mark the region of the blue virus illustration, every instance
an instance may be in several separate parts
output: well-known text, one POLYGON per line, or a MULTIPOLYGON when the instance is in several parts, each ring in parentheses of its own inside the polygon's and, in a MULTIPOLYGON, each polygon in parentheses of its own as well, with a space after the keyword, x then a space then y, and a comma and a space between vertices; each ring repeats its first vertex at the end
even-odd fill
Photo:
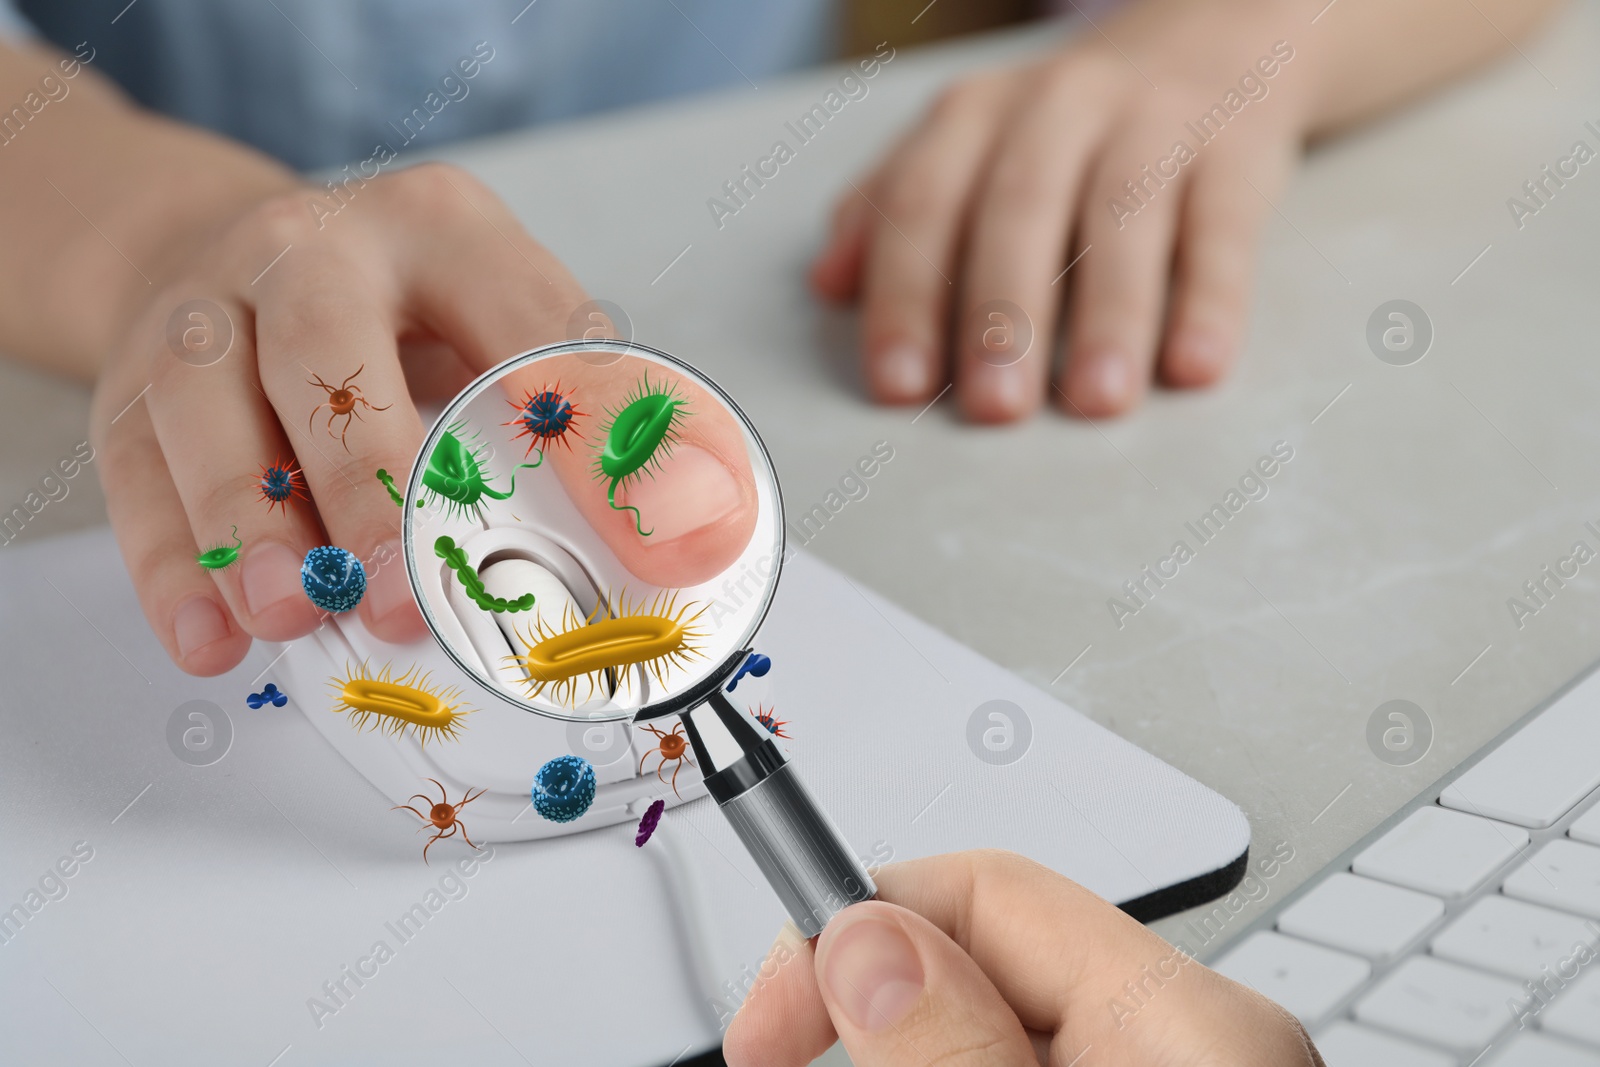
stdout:
POLYGON ((593 767, 586 759, 573 755, 561 755, 546 762, 535 775, 531 792, 532 803, 537 813, 545 819, 560 823, 570 822, 579 818, 588 810, 596 795, 597 781, 593 767))
POLYGON ((270 703, 276 707, 284 707, 288 700, 287 695, 278 690, 275 684, 267 683, 261 693, 248 694, 246 700, 249 707, 253 709, 259 709, 270 703))
POLYGON ((367 578, 360 560, 348 550, 334 546, 322 546, 311 549, 306 556, 301 569, 302 585, 309 599, 319 608, 334 614, 350 611, 359 604, 366 590, 367 578))
POLYGON ((772 664, 771 659, 764 655, 752 652, 738 670, 736 674, 726 687, 727 691, 732 692, 740 680, 746 676, 763 677, 770 671, 772 664))
POLYGON ((520 427, 514 438, 529 437, 525 457, 538 449, 542 463, 544 449, 552 442, 559 442, 570 451, 571 445, 567 438, 569 430, 576 438, 584 436, 575 428, 575 421, 585 415, 572 402, 570 395, 563 392, 559 381, 553 386, 546 386, 537 392, 526 392, 521 402, 510 402, 517 411, 516 417, 503 425, 520 427))
POLYGON ((267 502, 269 514, 275 506, 287 512, 287 504, 291 497, 308 499, 303 471, 281 457, 271 465, 262 465, 256 481, 261 499, 267 502))
POLYGON ((762 727, 774 736, 788 740, 790 735, 785 733, 783 728, 789 723, 785 720, 778 720, 775 716, 775 709, 756 708, 751 709, 750 713, 762 727))

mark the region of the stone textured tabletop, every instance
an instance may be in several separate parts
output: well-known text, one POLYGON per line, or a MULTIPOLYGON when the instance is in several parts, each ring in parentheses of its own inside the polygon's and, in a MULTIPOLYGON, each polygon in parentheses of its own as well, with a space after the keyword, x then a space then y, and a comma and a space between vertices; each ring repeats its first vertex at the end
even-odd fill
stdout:
MULTIPOLYGON (((832 198, 954 74, 1046 46, 1056 30, 1025 31, 897 57, 741 210, 718 227, 706 202, 828 91, 835 70, 442 151, 485 177, 591 289, 627 311, 636 339, 698 362, 741 400, 766 435, 793 511, 809 512, 877 441, 890 441, 895 458, 809 540, 808 549, 1239 803, 1251 818, 1258 851, 1286 841, 1294 851, 1270 903, 1600 655, 1599 566, 1588 567, 1520 625, 1506 602, 1580 540, 1600 547, 1600 421, 1596 421, 1600 179, 1587 165, 1519 228, 1506 202, 1580 140, 1599 147, 1600 10, 1580 3, 1537 39, 1477 77, 1313 153, 1267 226, 1248 346, 1233 378, 1211 392, 1157 395, 1133 417, 1094 425, 1052 414, 998 430, 961 424, 948 400, 925 411, 869 407, 856 382, 852 316, 816 306, 801 283, 832 198), (1414 701, 1432 721, 1431 749, 1409 767, 1381 762, 1367 744, 1368 717, 1391 699, 1414 701), (1367 342, 1369 317, 1397 298, 1422 308, 1434 333, 1425 358, 1404 367, 1380 361, 1367 342), (1205 544, 1188 530, 1275 449, 1288 458, 1205 544), (1183 539, 1194 553, 1137 611, 1116 617, 1107 603, 1183 539)), ((0 370, 0 502, 8 511, 83 439, 88 396, 78 386, 6 364, 0 370)), ((83 476, 26 527, 28 541, 104 521, 98 487, 83 476)), ((1157 927, 1182 936, 1181 917, 1157 927)))

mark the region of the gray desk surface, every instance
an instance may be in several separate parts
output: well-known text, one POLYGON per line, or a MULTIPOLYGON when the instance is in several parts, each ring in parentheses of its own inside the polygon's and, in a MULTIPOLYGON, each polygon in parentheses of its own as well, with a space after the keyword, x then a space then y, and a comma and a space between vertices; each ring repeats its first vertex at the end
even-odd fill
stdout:
MULTIPOLYGON (((1579 4, 1539 39, 1479 76, 1313 154, 1267 228, 1247 352, 1230 382, 1207 393, 1157 396, 1132 418, 1094 425, 1050 415, 1000 431, 960 424, 947 402, 925 413, 869 407, 855 384, 853 318, 813 304, 801 282, 832 197, 953 74, 1046 45, 1052 33, 1033 31, 899 57, 720 232, 705 201, 827 91, 832 72, 452 149, 444 153, 484 176, 591 289, 627 309, 638 339, 699 362, 741 399, 768 437, 792 508, 808 510, 877 439, 893 442, 896 460, 810 543, 811 550, 1239 803, 1251 818, 1258 849, 1286 840, 1296 856, 1272 887, 1275 899, 1600 654, 1596 568, 1588 568, 1519 630, 1505 603, 1543 566, 1566 554, 1600 512, 1600 425, 1595 419, 1600 171, 1589 165, 1519 232, 1505 204, 1522 184, 1600 126, 1600 10, 1579 4), (1122 630, 1105 602, 1175 540, 1278 440, 1294 447, 1294 460, 1122 630), (1379 363, 1363 338, 1369 314, 1393 297, 1421 304, 1437 330, 1430 353, 1409 368, 1379 363), (1370 713, 1390 698, 1411 699, 1430 715, 1436 736, 1425 759, 1401 769, 1376 760, 1364 739, 1370 713)), ((82 437, 88 396, 76 386, 0 365, 0 501, 8 508, 82 437)), ((83 478, 27 528, 28 541, 104 520, 98 489, 83 478)), ((1176 937, 1182 918, 1157 925, 1176 937)))

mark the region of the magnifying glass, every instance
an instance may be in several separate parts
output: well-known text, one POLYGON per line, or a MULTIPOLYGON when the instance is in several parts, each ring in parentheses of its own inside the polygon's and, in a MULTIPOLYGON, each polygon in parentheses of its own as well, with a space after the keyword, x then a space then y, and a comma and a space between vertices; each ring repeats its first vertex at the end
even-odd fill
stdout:
POLYGON ((839 909, 876 895, 874 882, 765 730, 735 709, 725 691, 747 659, 775 592, 785 551, 781 492, 768 453, 745 414, 714 382, 671 355, 631 343, 599 339, 563 342, 526 352, 484 373, 450 403, 427 436, 405 490, 402 540, 406 570, 423 616, 443 652, 488 694, 522 711, 567 721, 645 723, 676 716, 712 796, 804 935, 816 936, 839 909))

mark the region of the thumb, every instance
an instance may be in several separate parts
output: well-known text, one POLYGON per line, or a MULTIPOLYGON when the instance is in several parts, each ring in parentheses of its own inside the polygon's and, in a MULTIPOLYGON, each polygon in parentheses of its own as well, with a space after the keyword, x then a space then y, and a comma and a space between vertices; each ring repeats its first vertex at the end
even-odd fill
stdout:
POLYGON ((978 965, 936 926, 915 913, 882 901, 869 901, 848 907, 832 920, 817 942, 815 967, 822 998, 839 1037, 857 1067, 924 1067, 928 1064, 1036 1064, 1035 1050, 1018 1018, 978 965))

